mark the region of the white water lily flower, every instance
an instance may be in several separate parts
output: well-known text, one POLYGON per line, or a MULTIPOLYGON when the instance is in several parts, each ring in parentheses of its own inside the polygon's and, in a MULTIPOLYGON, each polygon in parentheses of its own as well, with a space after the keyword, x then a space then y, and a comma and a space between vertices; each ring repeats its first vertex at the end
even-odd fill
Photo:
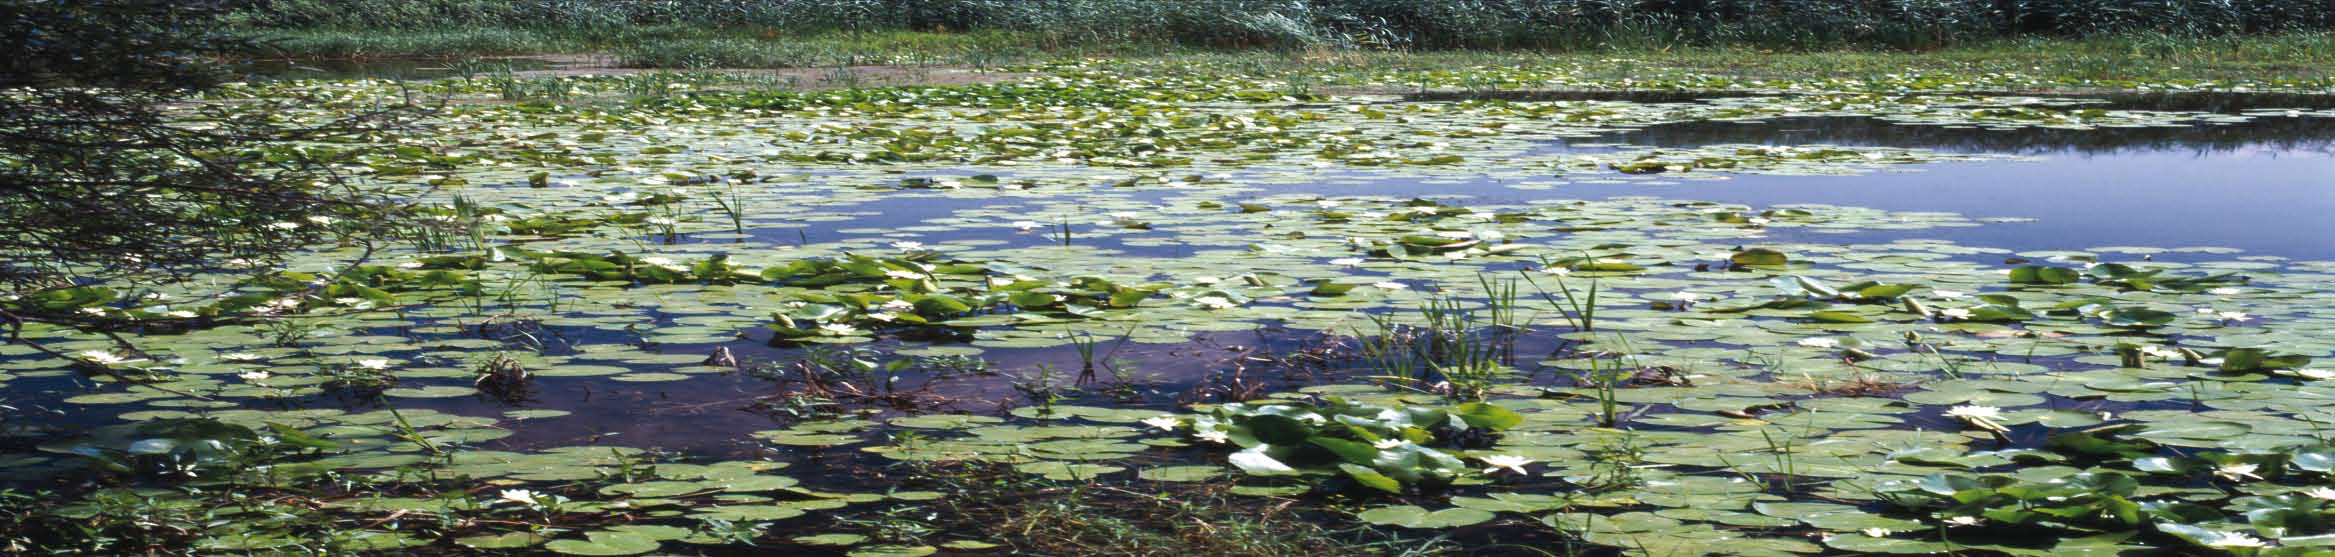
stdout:
POLYGON ((2233 287, 2220 287, 2208 290, 2208 293, 2217 296, 2234 296, 2242 293, 2241 289, 2233 287))
POLYGON ((270 378, 271 374, 263 370, 261 371, 255 371, 239 373, 238 377, 244 380, 255 382, 264 380, 270 378))
POLYGON ((2335 500, 2335 488, 2321 486, 2302 492, 2303 495, 2316 499, 2327 500, 2335 500))
POLYGON ((2237 311, 2221 311, 2214 314, 2219 318, 2226 321, 2243 321, 2250 320, 2251 316, 2243 312, 2237 311))
POLYGON ((891 322, 899 318, 897 315, 889 312, 875 312, 866 315, 868 318, 883 322, 891 322))
POLYGON ((297 222, 278 222, 267 225, 268 228, 280 230, 293 230, 301 227, 297 222))
POLYGON ((1333 265, 1344 266, 1348 267, 1357 266, 1363 263, 1365 259, 1359 258, 1340 258, 1333 259, 1328 262, 1333 265))
POLYGON ((354 362, 358 367, 373 370, 386 370, 390 363, 388 359, 364 359, 354 362))
POLYGON ((1939 311, 1939 316, 1950 319, 1967 319, 1971 317, 1972 313, 1970 309, 1964 308, 1947 308, 1939 311))
POLYGON ((88 362, 100 365, 110 365, 117 364, 129 361, 128 359, 110 352, 101 350, 91 350, 78 353, 79 357, 88 362))
POLYGON ((1214 430, 1195 432, 1194 437, 1203 441, 1207 441, 1212 443, 1223 444, 1229 443, 1229 437, 1226 432, 1214 430))
POLYGON ((2259 465, 2250 463, 2227 463, 2220 465, 2213 471, 2214 475, 2236 482, 2248 479, 2259 480, 2263 478, 2254 473, 2259 469, 2259 465))
POLYGON ((884 309, 898 311, 905 311, 914 309, 914 304, 901 299, 895 299, 886 302, 879 307, 884 309))
POLYGON ((2001 411, 1997 407, 1974 405, 1959 405, 1948 409, 1945 415, 1958 419, 1969 426, 1989 431, 1998 435, 2006 433, 2010 430, 1995 421, 2001 417, 2001 411))
POLYGON ((521 489, 509 489, 500 491, 499 500, 518 503, 532 506, 538 504, 536 498, 537 494, 529 490, 521 489))
POLYGON ((1561 277, 1569 275, 1572 271, 1569 267, 1557 266, 1551 266, 1539 269, 1540 273, 1561 277))
POLYGON ((1950 417, 1969 419, 1997 419, 2001 417, 2000 409, 1996 407, 1973 405, 1960 405, 1949 408, 1945 414, 1950 417))
POLYGON ((1947 519, 1945 522, 1950 525, 1957 526, 1973 526, 1981 524, 1982 521, 1976 517, 1970 516, 1957 516, 1947 519))
POLYGON ((1407 444, 1408 440, 1390 438, 1381 440, 1373 443, 1374 448, 1383 450, 1398 447, 1407 444))
POLYGON ((819 328, 821 331, 837 335, 851 335, 859 332, 855 327, 845 323, 822 323, 819 328))
POLYGON ((668 269, 683 269, 680 263, 667 257, 655 256, 644 257, 639 260, 642 263, 668 269))
POLYGON ((2265 541, 2241 532, 2210 532, 2200 536, 2198 542, 2209 547, 2225 549, 2234 548, 2262 548, 2270 545, 2265 541))
POLYGON ((1885 528, 1872 527, 1859 530, 1864 536, 1875 538, 1884 538, 1894 533, 1893 531, 1885 528))
POLYGON ((1536 462, 1531 459, 1519 456, 1509 455, 1492 455, 1479 457, 1480 461, 1490 466, 1482 471, 1486 474, 1491 474, 1503 470, 1518 474, 1528 474, 1523 466, 1536 462))
POLYGON ((1230 309, 1238 305, 1227 298, 1215 296, 1204 296, 1194 299, 1195 303, 1203 307, 1210 309, 1230 309))
POLYGON ((1181 420, 1175 416, 1163 415, 1140 420, 1142 424, 1156 428, 1165 431, 1173 431, 1181 426, 1181 420))
POLYGON ((889 278, 916 280, 925 278, 925 275, 905 270, 891 269, 886 271, 885 275, 889 278))
POLYGON ((1809 338, 1797 340, 1797 344, 1804 347, 1823 348, 1827 349, 1834 348, 1839 346, 1839 342, 1835 339, 1818 337, 1820 338, 1809 338))

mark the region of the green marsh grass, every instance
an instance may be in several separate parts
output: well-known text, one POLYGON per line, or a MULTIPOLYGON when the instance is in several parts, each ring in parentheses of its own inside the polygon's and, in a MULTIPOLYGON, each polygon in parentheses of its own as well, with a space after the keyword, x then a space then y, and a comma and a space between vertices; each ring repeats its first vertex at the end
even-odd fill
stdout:
POLYGON ((1485 293, 1486 312, 1491 325, 1501 332, 1524 332, 1532 318, 1520 314, 1518 280, 1513 278, 1505 279, 1496 279, 1488 274, 1478 274, 1479 285, 1485 293))
POLYGON ((1594 357, 1588 359, 1590 369, 1576 377, 1576 383, 1590 387, 1594 397, 1598 403, 1598 422, 1601 427, 1613 428, 1620 424, 1618 388, 1631 376, 1618 362, 1609 367, 1600 363, 1602 359, 1594 357))
POLYGON ((487 238, 490 229, 486 218, 488 208, 467 196, 458 194, 453 197, 451 205, 451 223, 459 228, 460 236, 456 237, 464 243, 456 247, 475 252, 484 252, 490 244, 487 238))
POLYGON ((1598 290, 1598 283, 1593 279, 1587 289, 1585 296, 1577 297, 1574 290, 1564 282, 1562 274, 1554 274, 1553 279, 1562 294, 1562 300, 1551 294, 1532 277, 1532 272, 1527 271, 1522 274, 1527 283, 1534 287, 1539 296, 1552 306, 1559 308, 1559 314, 1571 328, 1578 332, 1595 332, 1595 315, 1598 290))
MULTIPOLYGON (((1283 75, 1292 92, 1354 85, 1386 71, 1443 71, 1461 67, 1568 68, 1601 80, 1646 82, 1693 73, 1745 79, 1812 78, 1863 79, 1896 74, 2014 74, 2100 81, 2230 80, 2253 79, 2326 80, 2325 68, 2335 63, 2335 28, 2321 2, 2310 18, 2251 16, 2261 23, 2233 26, 2229 17, 2168 11, 2155 23, 2123 20, 2071 29, 2043 29, 2020 33, 1972 32, 1908 43, 1878 36, 1857 40, 1820 17, 1796 24, 1810 27, 1802 33, 1677 32, 1692 21, 1655 24, 1643 21, 1526 40, 1445 40, 1352 44, 1319 41, 1201 40, 1170 34, 1067 31, 1027 25, 948 27, 946 31, 871 22, 846 26, 813 23, 761 24, 736 17, 701 20, 633 20, 621 25, 583 25, 472 14, 418 11, 390 21, 349 15, 390 8, 368 4, 334 8, 330 17, 274 14, 249 19, 236 30, 265 44, 261 57, 299 59, 443 58, 458 75, 481 73, 480 62, 452 68, 462 61, 521 55, 567 55, 558 62, 603 65, 678 69, 873 66, 999 68, 1058 62, 1161 69, 1171 66, 1215 73, 1269 77, 1283 75)), ((1466 88, 1490 91, 1512 87, 1496 79, 1478 79, 1466 88)), ((2281 0, 2263 14, 2312 0, 2281 0)), ((1473 33, 1496 34, 1497 27, 1463 27, 1473 33)))
MULTIPOLYGON (((1514 374, 1506 362, 1514 330, 1499 327, 1503 322, 1482 316, 1483 312, 1499 316, 1514 309, 1481 312, 1470 308, 1472 303, 1454 294, 1441 293, 1427 299, 1415 309, 1417 324, 1405 323, 1402 316, 1371 314, 1369 328, 1354 330, 1360 357, 1378 379, 1419 390, 1439 393, 1460 400, 1484 400, 1495 386, 1514 374)), ((1506 306, 1513 308, 1514 295, 1511 285, 1506 306)))
MULTIPOLYGON (((748 205, 746 199, 734 181, 724 181, 727 187, 726 191, 709 193, 709 197, 715 204, 718 210, 732 225, 732 233, 743 235, 745 230, 743 224, 744 218, 748 205)), ((741 237, 739 241, 745 241, 741 237)))
POLYGON ((622 0, 574 0, 549 4, 464 0, 278 0, 240 15, 245 25, 271 28, 428 29, 467 28, 535 29, 606 37, 645 32, 675 34, 693 27, 727 27, 767 39, 825 32, 909 31, 1022 33, 1043 44, 1120 44, 1139 41, 1238 48, 1515 49, 1656 49, 1689 45, 1754 49, 1858 48, 1930 49, 1988 39, 2029 36, 2081 37, 2138 32, 2201 36, 2329 29, 2335 20, 2321 0, 2153 0, 2147 3, 2046 0, 1999 2, 1910 2, 1902 0, 1722 0, 1688 3, 1615 2, 1604 0, 1194 0, 1175 2, 1124 0, 740 0, 697 2, 641 2, 622 0))

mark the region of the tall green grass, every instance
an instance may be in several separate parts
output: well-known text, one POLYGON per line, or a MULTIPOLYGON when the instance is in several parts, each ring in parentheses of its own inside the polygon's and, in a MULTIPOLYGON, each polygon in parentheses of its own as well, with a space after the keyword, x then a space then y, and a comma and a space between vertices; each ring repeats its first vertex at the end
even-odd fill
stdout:
POLYGON ((266 0, 242 16, 245 25, 279 29, 364 29, 431 30, 463 28, 582 30, 614 34, 642 26, 673 25, 741 29, 767 36, 827 31, 988 30, 1035 34, 1045 44, 1072 45, 1161 42, 1210 47, 1488 49, 1648 49, 1727 46, 1779 49, 1879 48, 1928 49, 1984 40, 2029 36, 2080 37, 2135 33, 2205 36, 2335 29, 2335 2, 2325 0, 514 0, 266 0))

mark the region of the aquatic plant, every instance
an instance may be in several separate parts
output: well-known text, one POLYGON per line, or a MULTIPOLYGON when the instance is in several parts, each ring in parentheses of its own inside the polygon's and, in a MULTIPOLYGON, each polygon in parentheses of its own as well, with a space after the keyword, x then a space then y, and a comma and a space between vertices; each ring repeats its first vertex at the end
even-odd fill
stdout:
POLYGON ((1401 493, 1407 488, 1438 488, 1477 472, 1463 463, 1460 456, 1437 447, 1480 446, 1495 434, 1522 422, 1524 417, 1497 405, 1475 402, 1442 408, 1422 406, 1391 408, 1327 397, 1315 405, 1281 402, 1224 404, 1190 420, 1188 428, 1197 439, 1212 439, 1240 448, 1229 457, 1230 464, 1251 475, 1343 476, 1361 486, 1384 492, 1401 493))
MULTIPOLYGON (((1416 310, 1421 322, 1416 325, 1401 323, 1395 315, 1369 315, 1374 330, 1355 331, 1363 360, 1369 364, 1376 377, 1411 388, 1468 400, 1483 400, 1494 386, 1514 373, 1506 363, 1506 342, 1516 330, 1510 312, 1495 302, 1489 319, 1479 318, 1469 302, 1450 295, 1430 297, 1416 310)), ((1513 308, 1513 290, 1508 290, 1511 302, 1504 307, 1513 308)))

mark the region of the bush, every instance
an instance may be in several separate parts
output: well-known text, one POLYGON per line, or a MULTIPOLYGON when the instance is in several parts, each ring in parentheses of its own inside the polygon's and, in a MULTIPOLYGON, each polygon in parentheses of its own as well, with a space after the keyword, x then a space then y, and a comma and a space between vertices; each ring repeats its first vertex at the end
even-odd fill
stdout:
POLYGON ((10 228, 0 243, 0 323, 9 341, 30 343, 14 333, 30 321, 85 327, 124 327, 130 324, 97 306, 113 307, 111 290, 80 287, 113 278, 143 285, 231 267, 266 269, 287 254, 382 219, 385 201, 359 194, 334 177, 325 165, 342 154, 334 145, 377 128, 374 113, 310 127, 275 121, 266 110, 229 111, 184 101, 217 84, 224 74, 211 60, 248 50, 248 43, 217 31, 221 18, 237 5, 222 0, 0 0, 0 45, 11 55, 0 61, 0 220, 10 228))

